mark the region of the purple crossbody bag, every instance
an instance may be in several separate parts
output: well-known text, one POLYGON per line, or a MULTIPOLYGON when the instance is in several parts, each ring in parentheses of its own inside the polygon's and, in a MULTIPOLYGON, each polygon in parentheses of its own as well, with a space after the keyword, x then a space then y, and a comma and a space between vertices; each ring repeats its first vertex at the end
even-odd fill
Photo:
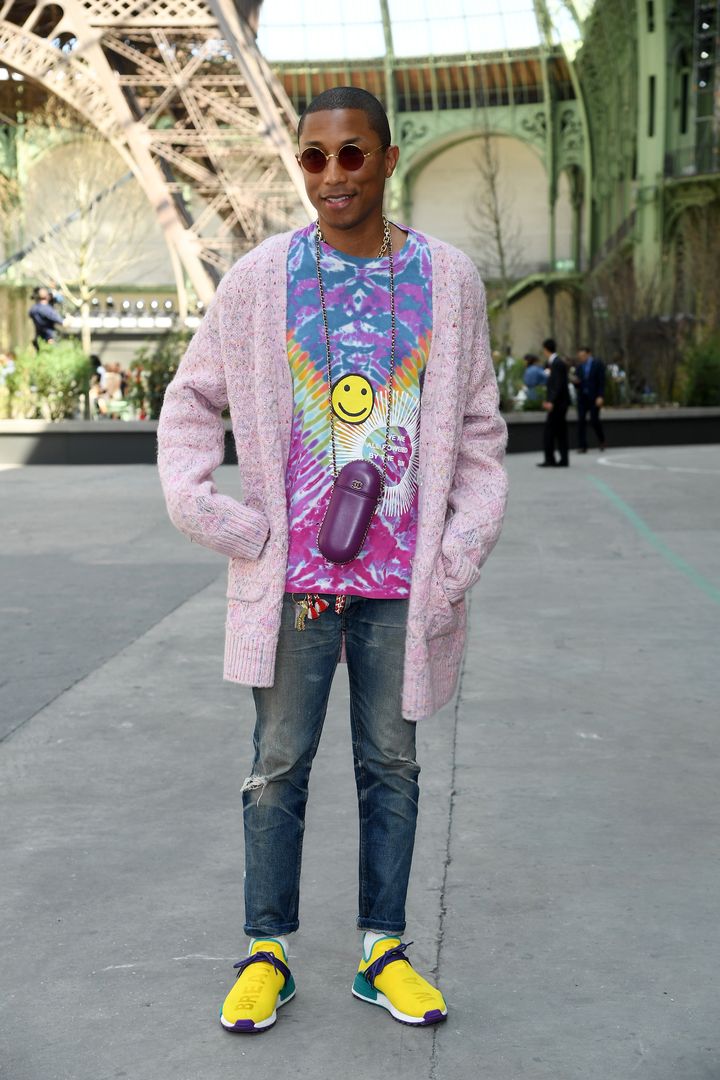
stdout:
POLYGON ((318 534, 318 547, 324 558, 331 562, 341 564, 353 561, 360 553, 363 548, 372 519, 378 508, 383 492, 382 476, 376 466, 365 460, 359 459, 348 462, 340 471, 334 483, 329 503, 318 534))

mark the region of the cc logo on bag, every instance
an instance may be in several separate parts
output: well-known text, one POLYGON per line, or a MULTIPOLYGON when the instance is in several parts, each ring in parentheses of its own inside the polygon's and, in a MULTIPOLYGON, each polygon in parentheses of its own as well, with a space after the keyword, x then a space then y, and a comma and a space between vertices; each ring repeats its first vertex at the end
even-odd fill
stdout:
POLYGON ((351 487, 354 489, 358 490, 362 489, 363 485, 361 481, 356 479, 351 482, 351 487))

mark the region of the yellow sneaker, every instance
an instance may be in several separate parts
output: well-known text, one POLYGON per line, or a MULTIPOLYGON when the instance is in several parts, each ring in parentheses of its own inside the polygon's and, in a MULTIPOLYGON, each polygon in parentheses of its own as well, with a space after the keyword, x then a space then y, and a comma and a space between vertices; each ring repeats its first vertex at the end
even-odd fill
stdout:
POLYGON ((221 1024, 226 1030, 241 1033, 252 1033, 268 1029, 276 1023, 276 1010, 295 995, 296 990, 293 978, 287 965, 287 957, 281 943, 271 938, 254 940, 249 957, 233 965, 239 971, 235 984, 226 998, 220 1013, 221 1024))
POLYGON ((360 999, 383 1007, 397 1020, 408 1025, 425 1026, 441 1022, 447 1017, 447 1006, 441 993, 414 970, 404 954, 409 944, 402 943, 398 937, 385 937, 375 942, 369 956, 363 955, 352 988, 353 995, 360 999))

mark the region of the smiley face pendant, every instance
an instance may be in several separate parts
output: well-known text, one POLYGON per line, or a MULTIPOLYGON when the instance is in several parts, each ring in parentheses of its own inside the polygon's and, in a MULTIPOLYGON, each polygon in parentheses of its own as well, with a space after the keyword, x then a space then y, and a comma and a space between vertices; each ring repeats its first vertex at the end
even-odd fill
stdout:
POLYGON ((331 399, 333 412, 337 418, 351 424, 358 424, 364 422, 371 414, 374 402, 374 390, 372 384, 365 376, 356 373, 352 373, 337 380, 332 387, 331 399))

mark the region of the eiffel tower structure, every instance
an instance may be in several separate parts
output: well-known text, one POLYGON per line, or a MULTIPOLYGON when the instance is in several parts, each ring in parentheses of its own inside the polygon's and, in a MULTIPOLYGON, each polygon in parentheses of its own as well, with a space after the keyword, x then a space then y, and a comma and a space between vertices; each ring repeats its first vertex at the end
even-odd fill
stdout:
POLYGON ((59 3, 0 0, 0 56, 3 62, 61 98, 108 140, 129 166, 155 212, 166 240, 182 308, 186 306, 185 281, 189 280, 199 300, 207 305, 222 274, 245 252, 270 233, 302 224, 311 213, 293 151, 297 116, 286 93, 255 44, 259 3, 231 0, 63 0, 59 3))

